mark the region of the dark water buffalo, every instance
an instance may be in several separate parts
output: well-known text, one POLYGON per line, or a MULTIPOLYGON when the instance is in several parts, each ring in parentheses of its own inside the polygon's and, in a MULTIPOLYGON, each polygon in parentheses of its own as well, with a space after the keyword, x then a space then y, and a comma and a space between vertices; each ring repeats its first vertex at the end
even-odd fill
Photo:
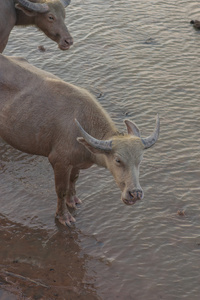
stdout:
POLYGON ((25 26, 34 25, 46 34, 50 38, 54 41, 58 43, 59 48, 62 50, 67 50, 73 44, 73 40, 64 22, 65 18, 65 7, 70 4, 70 0, 0 0, 0 52, 2 53, 8 41, 9 35, 14 26, 20 25, 25 26))
POLYGON ((50 73, 41 70, 31 65, 23 59, 0 55, 0 110, 1 114, 0 121, 0 136, 13 147, 24 152, 48 157, 55 173, 55 185, 58 199, 56 216, 62 224, 69 225, 76 220, 67 211, 67 206, 74 207, 81 202, 76 196, 75 185, 80 169, 85 169, 95 164, 109 169, 122 192, 122 199, 125 204, 130 205, 143 198, 143 192, 139 182, 139 166, 142 159, 144 149, 151 147, 158 139, 160 125, 158 115, 154 132, 148 138, 141 138, 138 127, 132 121, 126 120, 127 134, 120 134, 110 117, 90 93, 83 89, 63 81, 50 73))

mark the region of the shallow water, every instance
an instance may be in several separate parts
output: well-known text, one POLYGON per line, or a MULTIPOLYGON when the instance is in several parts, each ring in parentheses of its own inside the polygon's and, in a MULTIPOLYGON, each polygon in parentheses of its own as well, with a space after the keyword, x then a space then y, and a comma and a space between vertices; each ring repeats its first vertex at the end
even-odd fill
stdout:
MULTIPOLYGON (((57 299, 68 299, 65 293, 65 286, 72 285, 72 299, 76 299, 85 291, 84 297, 94 299, 174 300, 178 299, 197 300, 200 294, 199 274, 200 264, 200 186, 200 123, 199 90, 200 32, 196 31, 189 23, 191 19, 200 19, 200 5, 196 0, 158 1, 77 0, 72 2, 67 11, 67 25, 74 39, 74 45, 68 52, 61 52, 55 44, 34 28, 22 28, 13 30, 5 54, 25 57, 34 65, 52 73, 67 81, 86 88, 95 95, 112 117, 121 131, 125 130, 123 120, 128 117, 139 125, 143 136, 149 135, 153 129, 157 111, 161 119, 161 132, 159 142, 145 153, 140 172, 140 183, 146 193, 143 201, 130 207, 123 204, 120 200, 120 192, 109 172, 95 166, 82 172, 77 185, 78 196, 84 201, 75 213, 77 223, 72 230, 62 228, 55 221, 56 198, 53 173, 47 159, 28 155, 15 150, 2 141, 0 143, 0 209, 2 230, 10 239, 9 247, 0 249, 0 262, 2 269, 41 281, 49 286, 53 283, 57 299), (58 278, 60 290, 48 275, 52 259, 53 269, 60 270, 54 277, 58 278), (61 280, 65 270, 74 280, 70 282, 61 280), (46 48, 46 52, 38 52, 40 44, 46 48), (66 250, 70 257, 70 265, 66 258, 66 250), (177 211, 184 211, 184 216, 179 215, 177 211), (26 243, 29 233, 33 237, 26 243), (18 260, 18 267, 12 262, 18 260), (18 238, 23 241, 16 245, 18 238)), ((19 280, 19 285, 22 295, 29 297, 50 297, 49 290, 42 289, 36 294, 19 280)))

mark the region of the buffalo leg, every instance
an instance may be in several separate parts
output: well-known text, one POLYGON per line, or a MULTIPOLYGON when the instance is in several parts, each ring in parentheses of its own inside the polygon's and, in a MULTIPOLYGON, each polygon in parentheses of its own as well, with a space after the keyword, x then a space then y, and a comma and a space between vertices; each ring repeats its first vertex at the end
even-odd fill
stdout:
POLYGON ((73 168, 71 171, 70 177, 69 188, 68 195, 67 193, 66 203, 69 207, 76 208, 76 204, 79 204, 83 202, 76 196, 76 194, 75 185, 78 178, 80 172, 79 169, 73 168))
POLYGON ((75 222, 75 220, 69 212, 66 205, 66 199, 69 192, 70 184, 70 176, 72 168, 73 167, 69 165, 65 165, 62 163, 52 162, 51 157, 49 157, 49 160, 54 170, 55 180, 55 185, 57 196, 57 204, 56 217, 59 221, 61 224, 71 226, 71 223, 75 222))

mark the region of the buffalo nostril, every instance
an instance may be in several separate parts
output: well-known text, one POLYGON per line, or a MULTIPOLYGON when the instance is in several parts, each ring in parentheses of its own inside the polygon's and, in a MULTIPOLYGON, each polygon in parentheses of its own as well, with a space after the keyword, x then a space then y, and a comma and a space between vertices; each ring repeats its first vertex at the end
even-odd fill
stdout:
POLYGON ((73 40, 72 39, 68 40, 66 38, 65 43, 68 45, 73 45, 73 40))
POLYGON ((132 190, 134 191, 129 191, 129 195, 134 199, 137 200, 141 200, 142 198, 143 193, 142 190, 132 190))

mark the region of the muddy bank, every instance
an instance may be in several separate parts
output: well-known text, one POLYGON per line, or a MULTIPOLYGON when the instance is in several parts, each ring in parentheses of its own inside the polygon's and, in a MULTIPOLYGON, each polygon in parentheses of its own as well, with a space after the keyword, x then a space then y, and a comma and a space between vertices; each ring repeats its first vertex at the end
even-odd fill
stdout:
POLYGON ((58 223, 58 231, 50 233, 44 230, 28 228, 19 224, 13 223, 0 214, 0 238, 1 242, 0 253, 0 298, 9 300, 16 299, 87 299, 91 300, 100 299, 96 294, 93 284, 93 279, 88 277, 85 267, 85 261, 87 257, 81 253, 78 243, 78 236, 76 232, 71 231, 61 228, 58 223))

